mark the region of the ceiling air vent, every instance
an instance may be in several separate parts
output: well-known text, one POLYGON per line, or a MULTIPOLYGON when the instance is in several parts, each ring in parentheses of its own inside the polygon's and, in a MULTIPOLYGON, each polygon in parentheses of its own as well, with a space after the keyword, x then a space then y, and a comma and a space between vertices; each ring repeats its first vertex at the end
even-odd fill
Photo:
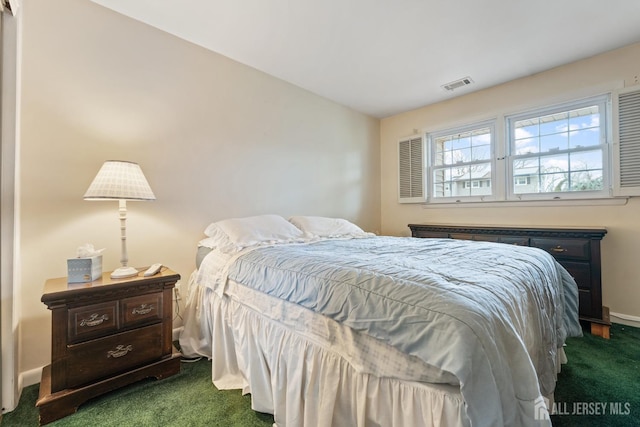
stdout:
POLYGON ((474 82, 473 81, 470 77, 466 77, 446 84, 442 86, 445 90, 452 91, 458 88, 468 85, 469 85, 474 82))

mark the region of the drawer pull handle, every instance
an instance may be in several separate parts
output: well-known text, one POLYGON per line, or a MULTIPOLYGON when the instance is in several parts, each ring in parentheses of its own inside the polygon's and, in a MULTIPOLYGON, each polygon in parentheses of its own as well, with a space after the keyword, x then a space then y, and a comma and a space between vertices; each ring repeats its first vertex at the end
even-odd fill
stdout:
POLYGON ((94 313, 87 319, 82 319, 80 323, 80 326, 85 327, 94 327, 99 325, 103 323, 108 320, 109 320, 109 318, 107 314, 103 314, 101 317, 98 313, 94 313))
POLYGON ((564 248, 563 248, 559 245, 554 248, 550 249, 554 252, 558 253, 562 253, 568 251, 564 248))
POLYGON ((145 315, 149 313, 155 308, 153 304, 142 304, 138 307, 136 307, 132 309, 132 314, 137 315, 145 315))
POLYGON ((133 346, 131 345, 118 345, 115 350, 111 350, 107 352, 108 358, 110 357, 117 358, 122 357, 126 355, 133 350, 133 346))

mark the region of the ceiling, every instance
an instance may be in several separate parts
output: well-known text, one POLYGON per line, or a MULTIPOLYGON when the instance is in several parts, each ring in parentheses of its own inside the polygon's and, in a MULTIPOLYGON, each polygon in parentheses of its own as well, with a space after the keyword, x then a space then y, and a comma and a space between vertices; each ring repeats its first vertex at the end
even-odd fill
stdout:
POLYGON ((640 41, 640 0, 630 0, 310 0, 91 0, 104 6, 356 110, 378 118, 382 118, 526 76, 640 41), (452 91, 444 90, 442 85, 469 76, 474 83, 452 91))

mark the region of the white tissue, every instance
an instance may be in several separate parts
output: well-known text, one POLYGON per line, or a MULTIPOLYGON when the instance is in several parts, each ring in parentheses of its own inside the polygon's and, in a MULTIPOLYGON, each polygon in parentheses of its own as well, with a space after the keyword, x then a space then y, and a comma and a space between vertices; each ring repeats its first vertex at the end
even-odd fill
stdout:
POLYGON ((100 249, 96 250, 93 245, 94 244, 87 243, 77 248, 77 258, 87 258, 96 256, 101 255, 101 253, 106 249, 100 249))

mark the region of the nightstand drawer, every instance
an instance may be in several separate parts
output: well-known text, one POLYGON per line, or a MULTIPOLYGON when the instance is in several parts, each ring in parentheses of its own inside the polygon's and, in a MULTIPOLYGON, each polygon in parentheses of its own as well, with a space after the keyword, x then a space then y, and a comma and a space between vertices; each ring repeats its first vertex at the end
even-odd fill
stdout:
POLYGON ((162 355, 162 324, 157 324, 103 338, 69 346, 67 362, 67 387, 76 387, 144 364, 148 362, 160 359, 162 355))
POLYGON ((68 314, 68 338, 69 342, 77 342, 109 334, 115 332, 118 327, 117 321, 118 317, 118 306, 115 300, 110 302, 100 303, 77 308, 69 309, 68 314))
POLYGON ((126 328, 137 325, 158 322, 162 320, 163 294, 159 292, 157 293, 149 294, 123 299, 120 304, 122 320, 122 327, 126 328))
POLYGON ((589 260, 590 254, 590 241, 585 239, 558 239, 534 238, 531 241, 531 246, 543 249, 551 254, 555 257, 562 258, 569 258, 589 260))

